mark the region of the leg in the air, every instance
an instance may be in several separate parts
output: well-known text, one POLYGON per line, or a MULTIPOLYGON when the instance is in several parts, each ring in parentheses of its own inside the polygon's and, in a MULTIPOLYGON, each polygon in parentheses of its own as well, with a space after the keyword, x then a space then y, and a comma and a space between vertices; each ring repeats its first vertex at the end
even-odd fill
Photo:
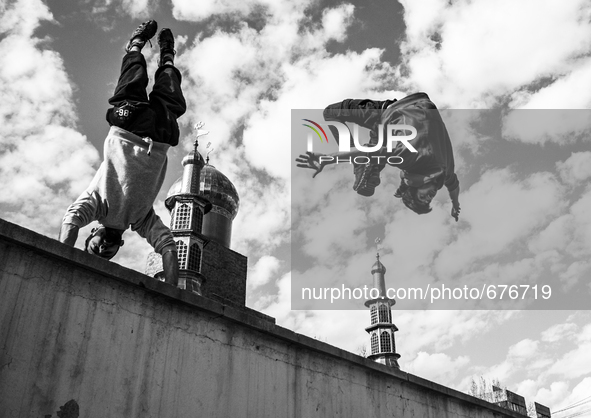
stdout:
POLYGON ((182 76, 178 69, 174 66, 174 38, 170 29, 162 29, 158 36, 158 41, 160 48, 160 52, 159 67, 156 73, 154 85, 153 89, 149 96, 150 106, 155 111, 156 135, 155 141, 168 143, 173 146, 178 144, 179 134, 177 119, 186 112, 186 102, 181 87, 182 76))
POLYGON ((126 54, 123 59, 121 69, 121 73, 113 96, 109 99, 109 103, 114 106, 118 106, 125 102, 136 103, 147 103, 148 99, 146 89, 148 82, 148 78, 145 59, 141 53, 142 46, 155 35, 157 28, 157 23, 152 20, 140 25, 132 34, 125 48, 126 54))

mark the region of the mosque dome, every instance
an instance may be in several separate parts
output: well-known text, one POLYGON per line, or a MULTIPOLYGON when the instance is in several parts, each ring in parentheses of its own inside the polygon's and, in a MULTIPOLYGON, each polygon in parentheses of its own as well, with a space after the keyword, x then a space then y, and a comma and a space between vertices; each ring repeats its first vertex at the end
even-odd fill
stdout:
POLYGON ((182 182, 182 176, 181 176, 173 183, 168 192, 167 196, 165 200, 165 205, 169 211, 172 210, 172 209, 174 205, 174 201, 173 197, 179 194, 181 194, 182 182))
POLYGON ((222 173, 213 166, 207 163, 201 171, 199 194, 210 201, 215 206, 227 210, 232 221, 237 214, 239 208, 240 200, 236 189, 232 182, 222 173))
MULTIPOLYGON (((200 180, 199 195, 209 200, 214 207, 219 211, 227 212, 226 217, 233 220, 237 214, 239 207, 240 200, 236 189, 232 182, 222 173, 212 165, 207 164, 201 169, 200 176, 200 180)), ((181 194, 183 177, 182 176, 173 183, 168 192, 165 202, 166 207, 171 210, 174 205, 174 196, 181 194)))
MULTIPOLYGON (((236 216, 239 208, 240 200, 236 189, 232 182, 222 173, 207 162, 200 170, 199 177, 199 190, 198 195, 211 203, 211 210, 206 212, 203 219, 202 234, 211 239, 229 248, 230 247, 232 231, 232 222, 236 216)), ((173 208, 175 203, 175 197, 183 194, 183 175, 173 183, 169 190, 165 201, 165 205, 170 212, 173 208)), ((190 166, 196 162, 199 163, 198 159, 190 154, 182 161, 184 166, 190 166)))
POLYGON ((381 263, 378 255, 376 262, 373 264, 371 272, 372 274, 376 273, 380 273, 385 274, 386 270, 385 266, 381 263))

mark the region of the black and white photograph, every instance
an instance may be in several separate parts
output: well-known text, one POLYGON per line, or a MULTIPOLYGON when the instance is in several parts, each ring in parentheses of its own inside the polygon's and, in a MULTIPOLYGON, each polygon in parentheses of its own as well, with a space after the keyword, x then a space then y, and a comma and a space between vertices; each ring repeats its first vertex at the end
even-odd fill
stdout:
POLYGON ((0 418, 184 417, 478 417, 591 418, 591 2, 587 0, 377 0, 373 1, 293 0, 0 0, 0 418))

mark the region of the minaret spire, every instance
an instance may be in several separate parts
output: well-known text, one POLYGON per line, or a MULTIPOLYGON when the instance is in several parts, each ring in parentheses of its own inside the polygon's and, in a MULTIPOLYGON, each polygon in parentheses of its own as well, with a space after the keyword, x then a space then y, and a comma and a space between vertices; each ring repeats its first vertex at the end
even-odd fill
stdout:
POLYGON ((371 272, 373 276, 373 287, 379 290, 379 298, 386 298, 385 274, 386 270, 385 266, 380 262, 381 239, 377 237, 375 241, 376 245, 376 261, 373 266, 371 272))
POLYGON ((365 306, 370 309, 371 325, 365 329, 370 334, 371 353, 368 357, 375 361, 400 370, 398 362, 400 355, 396 353, 395 346, 395 338, 394 333, 399 330, 392 322, 391 311, 391 307, 396 303, 394 299, 388 298, 385 282, 385 277, 386 267, 380 262, 381 238, 375 239, 376 247, 376 261, 372 267, 371 272, 373 279, 373 287, 378 290, 378 297, 365 302, 365 306))

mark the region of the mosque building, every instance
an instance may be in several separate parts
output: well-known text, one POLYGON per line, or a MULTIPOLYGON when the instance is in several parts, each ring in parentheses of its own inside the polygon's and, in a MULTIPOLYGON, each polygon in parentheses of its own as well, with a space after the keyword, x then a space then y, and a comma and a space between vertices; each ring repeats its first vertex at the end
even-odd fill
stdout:
MULTIPOLYGON (((199 132, 192 151, 182 159, 183 175, 173 183, 168 192, 165 204, 171 215, 170 228, 177 246, 179 263, 179 287, 197 294, 244 306, 246 297, 246 278, 247 258, 231 249, 232 223, 238 212, 240 203, 239 196, 234 185, 225 175, 204 159, 197 149, 199 132)), ((148 257, 146 269, 147 275, 164 280, 161 256, 153 251, 148 257)))

